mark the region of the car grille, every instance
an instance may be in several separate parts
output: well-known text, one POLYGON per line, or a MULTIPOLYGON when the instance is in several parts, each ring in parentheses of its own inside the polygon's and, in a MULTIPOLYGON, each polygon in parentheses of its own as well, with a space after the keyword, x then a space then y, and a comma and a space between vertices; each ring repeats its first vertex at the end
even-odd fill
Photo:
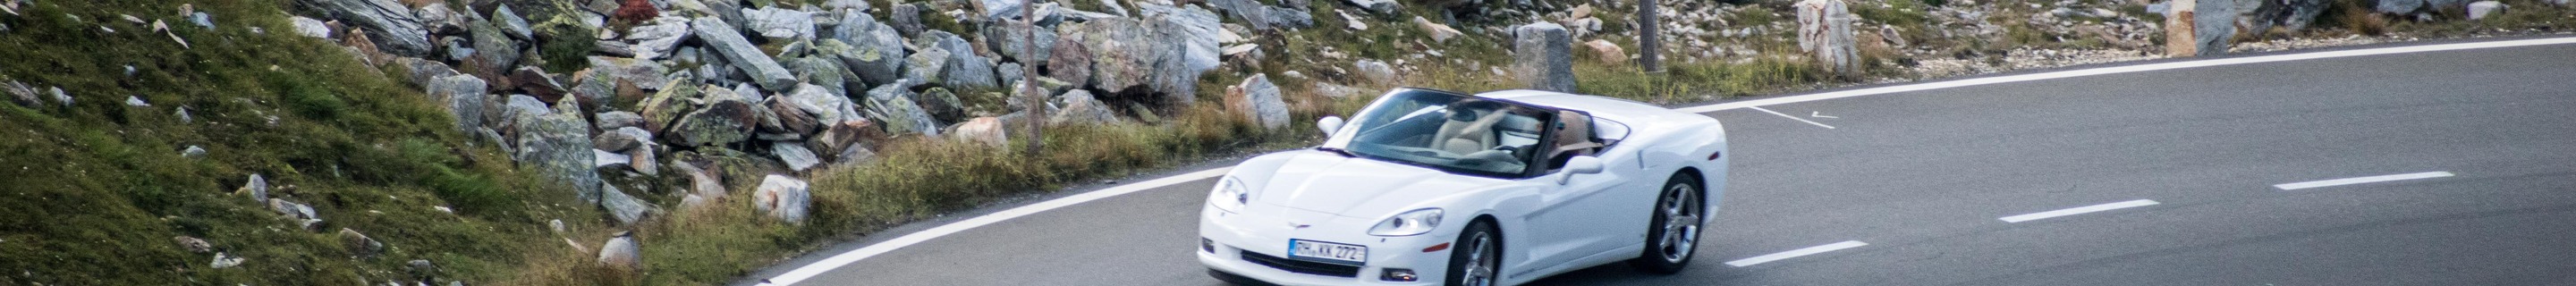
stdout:
POLYGON ((1241 251, 1242 260, 1295 273, 1341 277, 1357 277, 1360 271, 1360 267, 1347 265, 1295 260, 1260 254, 1249 251, 1241 251))

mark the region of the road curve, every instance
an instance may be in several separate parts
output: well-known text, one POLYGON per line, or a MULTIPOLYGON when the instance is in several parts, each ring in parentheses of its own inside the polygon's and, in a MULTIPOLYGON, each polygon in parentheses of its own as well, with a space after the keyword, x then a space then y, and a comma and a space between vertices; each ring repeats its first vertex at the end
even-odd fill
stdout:
MULTIPOLYGON (((2555 44, 2195 67, 1989 84, 1722 110, 1709 113, 1727 124, 1736 155, 1727 195, 1690 269, 1672 276, 1645 275, 1616 263, 1538 281, 1544 285, 2422 285, 2576 285, 2576 207, 2576 45, 2555 44)), ((1202 178, 1046 210, 937 236, 849 263, 824 265, 797 285, 1217 285, 1192 258, 1197 210, 1212 182, 1202 178)), ((921 222, 755 273, 743 286, 894 237, 958 220, 921 222)), ((1008 205, 957 216, 1010 213, 1008 205)))

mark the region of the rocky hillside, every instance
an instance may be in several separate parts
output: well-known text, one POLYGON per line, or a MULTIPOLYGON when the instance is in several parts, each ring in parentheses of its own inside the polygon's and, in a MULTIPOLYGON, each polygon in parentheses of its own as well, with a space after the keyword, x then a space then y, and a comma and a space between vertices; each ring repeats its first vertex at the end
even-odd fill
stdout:
POLYGON ((1900 81, 2060 65, 2430 37, 2567 32, 2576 17, 2565 0, 2304 0, 2096 1, 1861 0, 1663 1, 1657 27, 1664 71, 1641 71, 1637 2, 1577 0, 866 0, 280 0, 114 1, 0 0, 0 90, 11 101, 0 109, 0 223, 0 270, 0 285, 189 284, 714 284, 795 254, 876 229, 1039 191, 1232 152, 1294 146, 1314 139, 1312 118, 1351 110, 1382 88, 1405 85, 1472 91, 1538 87, 1672 104, 1872 81, 1900 81), (1020 149, 1036 134, 1044 149, 1020 149))

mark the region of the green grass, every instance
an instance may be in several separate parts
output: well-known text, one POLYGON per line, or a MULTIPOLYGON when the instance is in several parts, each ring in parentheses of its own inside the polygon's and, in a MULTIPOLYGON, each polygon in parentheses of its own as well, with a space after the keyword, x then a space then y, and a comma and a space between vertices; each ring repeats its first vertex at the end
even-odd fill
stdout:
POLYGON ((506 157, 487 146, 468 146, 439 109, 417 91, 323 41, 295 36, 285 22, 282 1, 217 0, 192 2, 198 10, 215 14, 219 29, 201 29, 176 16, 175 4, 162 1, 45 1, 28 3, 17 16, 0 16, 11 31, 0 34, 0 58, 23 59, 0 67, 0 77, 42 88, 58 85, 78 99, 73 107, 0 105, 0 150, 0 195, 0 254, 1 282, 63 285, 245 284, 264 285, 344 285, 414 279, 401 266, 411 259, 426 259, 441 266, 432 276, 476 282, 501 280, 519 274, 531 252, 564 247, 543 231, 542 220, 559 217, 579 225, 598 215, 576 205, 566 191, 538 187, 533 178, 510 169, 506 157), (310 232, 234 191, 251 174, 262 174, 274 187, 272 195, 315 207, 326 222, 310 232), (227 255, 248 258, 240 268, 211 269, 214 253, 188 253, 172 240, 176 236, 200 237, 227 255), (390 247, 384 253, 363 257, 334 234, 343 227, 364 233, 390 247), (168 36, 118 19, 120 14, 167 21, 192 46, 183 48, 168 36), (210 151, 204 159, 181 158, 178 150, 198 145, 210 151), (152 107, 124 106, 126 96, 143 97, 152 107), (176 109, 185 108, 194 121, 180 122, 176 109), (433 206, 451 206, 457 213, 438 212, 433 206))

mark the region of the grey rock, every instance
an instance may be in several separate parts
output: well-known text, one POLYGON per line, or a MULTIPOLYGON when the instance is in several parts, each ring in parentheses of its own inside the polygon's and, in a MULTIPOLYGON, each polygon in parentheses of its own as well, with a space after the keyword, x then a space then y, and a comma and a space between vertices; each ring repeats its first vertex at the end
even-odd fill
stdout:
POLYGON ((191 145, 184 148, 181 154, 183 158, 194 159, 203 159, 207 154, 208 151, 199 146, 191 145))
POLYGON ((1019 63, 1013 62, 1006 62, 997 66, 995 70, 995 74, 998 78, 997 82, 999 87, 1017 88, 1020 86, 1019 81, 1021 81, 1026 74, 1024 69, 1019 63))
POLYGON ((802 172, 812 168, 822 163, 821 159, 813 152, 800 144, 783 142, 773 144, 772 150, 775 155, 793 171, 802 172))
POLYGON ((716 18, 700 17, 691 24, 696 36, 736 68, 751 75, 755 83, 765 88, 776 90, 784 90, 796 84, 795 79, 791 73, 747 40, 736 34, 731 26, 716 18))
POLYGON ((850 120, 858 120, 864 116, 857 109, 857 104, 838 93, 820 86, 804 85, 786 95, 786 99, 803 112, 811 114, 820 122, 840 122, 850 120))
POLYGON ((906 58, 904 69, 905 77, 888 86, 895 86, 900 85, 907 89, 912 85, 919 85, 940 82, 949 61, 949 52, 935 47, 924 47, 906 58))
MULTIPOLYGON (((1010 125, 1001 118, 991 117, 980 117, 969 120, 954 127, 952 132, 948 133, 952 140, 977 143, 998 147, 1007 144, 1007 137, 1010 125)), ((1018 113, 1014 113, 1012 117, 1017 117, 1018 113)))
POLYGON ((651 140, 650 134, 637 127, 625 127, 612 130, 608 132, 603 132, 594 138, 594 147, 604 151, 621 152, 630 150, 651 140), (635 133, 627 133, 627 130, 634 130, 635 133))
MULTIPOLYGON (((394 0, 293 0, 293 4, 298 10, 317 14, 323 18, 332 19, 366 30, 370 40, 384 52, 400 56, 417 57, 427 55, 431 48, 427 31, 408 7, 394 0)), ((298 29, 303 30, 302 24, 298 24, 298 29)))
POLYGON ((780 62, 791 71, 805 85, 818 85, 833 90, 847 90, 847 86, 853 84, 862 84, 849 74, 848 70, 837 56, 820 55, 785 59, 780 62))
POLYGON ((193 237, 183 236, 177 236, 172 238, 174 242, 180 245, 181 249, 194 253, 204 253, 212 250, 211 244, 205 240, 193 237))
POLYGON ((1521 80, 1531 83, 1530 89, 1575 93, 1574 77, 1571 67, 1572 63, 1571 40, 1567 30, 1555 23, 1541 22, 1517 27, 1515 31, 1516 37, 1513 55, 1521 80))
POLYGON ((2501 13, 2508 8, 2505 4, 2495 1, 2479 1, 2468 4, 2467 9, 2468 13, 2467 18, 2470 20, 2476 20, 2483 19, 2491 15, 2501 13))
POLYGON ((756 207, 758 211, 790 223, 800 223, 805 219, 811 198, 807 182, 793 178, 779 175, 767 175, 756 191, 756 207))
POLYGON ((230 256, 226 253, 219 252, 214 257, 210 265, 211 268, 216 269, 221 269, 235 267, 242 265, 245 261, 245 259, 241 257, 230 256))
POLYGON ((183 106, 176 108, 175 116, 183 123, 193 123, 193 118, 188 111, 187 107, 183 106))
MULTIPOLYGON (((406 262, 406 270, 415 273, 431 273, 435 271, 436 267, 431 261, 423 259, 417 259, 406 262)), ((556 220, 556 225, 560 226, 560 220, 556 220)), ((556 229, 561 229, 561 227, 556 227, 556 229)))
POLYGON ((674 160, 671 165, 689 177, 689 190, 692 194, 719 198, 725 196, 728 192, 722 185, 723 177, 706 168, 702 168, 690 163, 674 160))
POLYGON ((639 114, 633 112, 619 111, 611 111, 609 112, 604 112, 594 115, 595 127, 601 130, 614 130, 633 127, 640 127, 644 126, 645 119, 639 114))
POLYGON ((902 34, 911 35, 916 35, 927 29, 925 25, 921 23, 919 15, 921 9, 916 5, 909 3, 902 3, 900 4, 894 4, 889 16, 890 26, 898 31, 902 34))
POLYGON ((2281 25, 2292 31, 2301 31, 2314 24, 2320 15, 2326 11, 2331 5, 2332 1, 2328 0, 2286 0, 2287 12, 2284 18, 2280 20, 2281 25))
POLYGON ((385 250, 385 245, 381 242, 353 229, 347 228, 342 228, 337 234, 347 248, 357 252, 361 256, 372 256, 380 253, 385 250))
POLYGON ((834 166, 857 166, 872 163, 876 160, 877 155, 874 151, 862 146, 848 146, 836 156, 837 160, 834 166))
POLYGON ((497 5, 492 14, 491 20, 500 28, 510 36, 516 39, 524 41, 531 41, 535 40, 533 31, 527 20, 511 10, 508 5, 497 5))
POLYGON ((816 34, 816 24, 810 12, 779 8, 774 6, 757 9, 744 9, 740 10, 745 22, 744 26, 757 35, 776 40, 812 40, 816 34))
MULTIPOLYGON (((2426 9, 2430 9, 2438 11, 2461 11, 2467 9, 2466 5, 2471 2, 2469 0, 2425 0, 2426 9)), ((2251 0, 2237 0, 2240 1, 2253 1, 2251 0)))
POLYGON ((2237 32, 2235 23, 2236 7, 2231 1, 2263 1, 2261 0, 2200 0, 2195 7, 2194 18, 2194 32, 2197 55, 2202 56, 2222 55, 2228 51, 2228 47, 2237 32))
POLYGON ((958 122, 966 118, 965 107, 961 99, 949 89, 935 87, 918 94, 914 99, 931 117, 943 122, 958 122))
POLYGON ((280 198, 272 198, 266 201, 266 203, 270 210, 286 216, 292 219, 318 219, 318 215, 313 208, 308 205, 293 202, 280 198))
POLYGON ((189 15, 189 20, 191 23, 206 29, 215 29, 216 27, 212 15, 202 12, 195 12, 189 15))
POLYGON ((245 194, 251 197, 254 202, 266 202, 270 199, 268 196, 269 185, 261 174, 254 174, 249 177, 244 185, 235 191, 236 194, 245 194))
POLYGON ((125 103, 127 105, 134 107, 150 107, 151 105, 146 101, 138 96, 129 96, 125 103))
POLYGON ((1117 123, 1119 119, 1114 111, 1105 103, 1094 98, 1088 91, 1079 89, 1069 91, 1057 97, 1063 108, 1057 112, 1052 112, 1047 124, 1098 124, 1117 123))
POLYGON ((604 171, 619 171, 629 169, 632 158, 623 154, 609 151, 610 150, 593 149, 593 169, 604 171))
POLYGON ((1023 14, 1022 10, 1026 9, 1024 0, 977 0, 978 6, 984 19, 1001 20, 1016 20, 1023 14))
POLYGON ((1221 32, 1217 14, 1194 6, 1179 8, 1141 3, 1139 7, 1154 32, 1154 42, 1174 45, 1175 52, 1156 66, 1156 71, 1152 75, 1152 85, 1156 91, 1163 93, 1162 103, 1171 106, 1185 106, 1196 99, 1196 83, 1200 75, 1219 66, 1221 62, 1217 37, 1221 32))
POLYGON ((817 45, 819 51, 831 51, 858 77, 870 85, 881 85, 891 83, 902 77, 903 60, 907 55, 904 48, 904 39, 897 30, 875 20, 866 13, 844 12, 842 22, 835 30, 836 39, 824 41, 817 45), (834 46, 847 47, 839 50, 834 46))
POLYGON ((800 107, 801 103, 783 95, 763 102, 760 111, 767 113, 762 118, 762 124, 759 138, 763 140, 783 141, 800 140, 806 136, 814 134, 823 122, 815 118, 815 114, 804 111, 810 108, 800 107))
POLYGON ((593 56, 587 58, 595 74, 604 74, 606 78, 616 81, 621 81, 635 85, 641 89, 648 90, 656 90, 660 88, 659 84, 667 82, 665 75, 669 72, 666 67, 659 63, 650 60, 631 58, 593 56))
POLYGON ((709 204, 710 200, 703 196, 696 194, 686 194, 679 204, 679 208, 684 211, 701 209, 709 204))
POLYGON ((607 266, 632 271, 643 269, 643 260, 640 256, 640 244, 630 233, 622 232, 604 243, 600 248, 598 262, 607 266))
POLYGON ((487 84, 481 79, 473 76, 460 74, 441 77, 431 80, 426 91, 433 101, 441 103, 455 120, 456 126, 460 132, 473 130, 484 125, 482 121, 485 116, 483 107, 486 103, 487 84))
POLYGON ((658 176, 659 170, 659 164, 656 158, 656 144, 652 143, 649 133, 642 133, 640 129, 628 128, 639 132, 627 134, 639 138, 639 144, 625 153, 630 159, 630 168, 646 176, 658 176))
POLYGON ((513 90, 534 96, 548 102, 554 102, 564 98, 568 91, 555 75, 547 73, 541 68, 534 66, 521 66, 510 73, 508 82, 517 85, 506 89, 513 90))
POLYGON ((642 221, 654 210, 654 206, 624 193, 613 186, 603 186, 602 199, 599 205, 621 226, 630 226, 642 221))
POLYGON ((1159 62, 1172 53, 1169 43, 1158 43, 1154 40, 1136 40, 1147 39, 1149 33, 1141 22, 1126 18, 1113 18, 1086 22, 1066 29, 1078 31, 1066 36, 1080 39, 1081 44, 1091 52, 1091 86, 1101 90, 1116 92, 1144 87, 1159 62))
POLYGON ((1288 126, 1290 115, 1280 88, 1268 80, 1266 74, 1255 74, 1240 84, 1229 88, 1227 102, 1230 108, 1242 113, 1249 121, 1254 122, 1266 129, 1275 130, 1288 126))
POLYGON ((14 81, 10 81, 0 88, 5 88, 5 92, 11 95, 12 102, 24 107, 32 108, 39 107, 42 103, 37 90, 21 82, 14 81))
POLYGON ((683 41, 693 38, 694 34, 687 19, 676 17, 660 17, 628 29, 625 39, 634 43, 629 47, 635 54, 635 58, 651 60, 656 60, 665 58, 675 54, 683 41))
POLYGON ((1395 83, 1397 79, 1394 69, 1389 65, 1380 61, 1363 59, 1354 62, 1354 67, 1355 71, 1361 78, 1373 83, 1388 84, 1395 83))
POLYGON ((75 103, 75 98, 70 95, 59 87, 52 87, 48 89, 48 91, 56 102, 66 108, 72 107, 75 103))
POLYGON ((1010 23, 986 26, 982 32, 988 46, 994 49, 995 54, 1022 63, 1047 63, 1059 36, 1051 29, 1032 29, 1029 25, 1010 23), (1034 33, 1036 46, 1031 47, 1029 37, 1030 33, 1034 33), (1033 47, 1035 51, 1029 51, 1033 47))
POLYGON ((2412 14, 2425 8, 2427 0, 2379 0, 2374 7, 2375 11, 2381 13, 2406 15, 2404 14, 2412 14))
POLYGON ((469 60, 478 53, 472 45, 470 41, 462 37, 448 36, 450 37, 442 37, 440 41, 444 46, 445 51, 444 60, 458 62, 464 62, 469 60))
POLYGON ((862 0, 830 0, 822 4, 825 9, 840 11, 865 11, 871 9, 871 5, 868 1, 862 0))
POLYGON ((444 0, 425 4, 412 10, 429 34, 454 34, 463 32, 468 18, 457 13, 444 0))
POLYGON ((459 74, 459 73, 450 66, 441 62, 419 58, 403 57, 397 58, 393 61, 407 70, 410 82, 427 86, 439 78, 459 74))
MULTIPOLYGON (((540 174, 571 186, 584 201, 595 202, 599 200, 602 181, 593 170, 595 157, 591 150, 594 145, 589 136, 589 124, 583 118, 584 114, 575 100, 564 100, 555 105, 550 112, 516 111, 512 120, 516 125, 516 151, 511 158, 537 170, 540 174)), ((514 101, 521 101, 523 97, 514 97, 514 101)))
POLYGON ((1343 0, 1344 3, 1381 15, 1392 15, 1398 13, 1401 6, 1396 0, 1343 0))
POLYGON ((939 77, 941 84, 950 87, 991 89, 999 87, 999 82, 994 73, 995 66, 992 60, 975 54, 972 44, 956 35, 941 31, 928 31, 923 34, 921 41, 927 46, 935 46, 947 51, 949 55, 939 77))
POLYGON ((473 59, 481 61, 481 65, 467 64, 468 67, 481 66, 480 73, 486 75, 501 75, 517 64, 523 54, 519 48, 516 41, 494 23, 479 20, 469 23, 468 27, 471 37, 471 46, 475 50, 473 59))
POLYGON ((864 111, 871 120, 881 124, 887 134, 894 135, 919 133, 929 135, 937 135, 942 124, 910 99, 910 91, 901 83, 877 87, 868 92, 864 111))
POLYGON ((670 129, 664 130, 666 136, 674 139, 673 143, 683 146, 724 145, 749 139, 751 130, 759 124, 754 105, 731 90, 715 88, 704 88, 702 100, 706 102, 705 106, 678 119, 670 129))

